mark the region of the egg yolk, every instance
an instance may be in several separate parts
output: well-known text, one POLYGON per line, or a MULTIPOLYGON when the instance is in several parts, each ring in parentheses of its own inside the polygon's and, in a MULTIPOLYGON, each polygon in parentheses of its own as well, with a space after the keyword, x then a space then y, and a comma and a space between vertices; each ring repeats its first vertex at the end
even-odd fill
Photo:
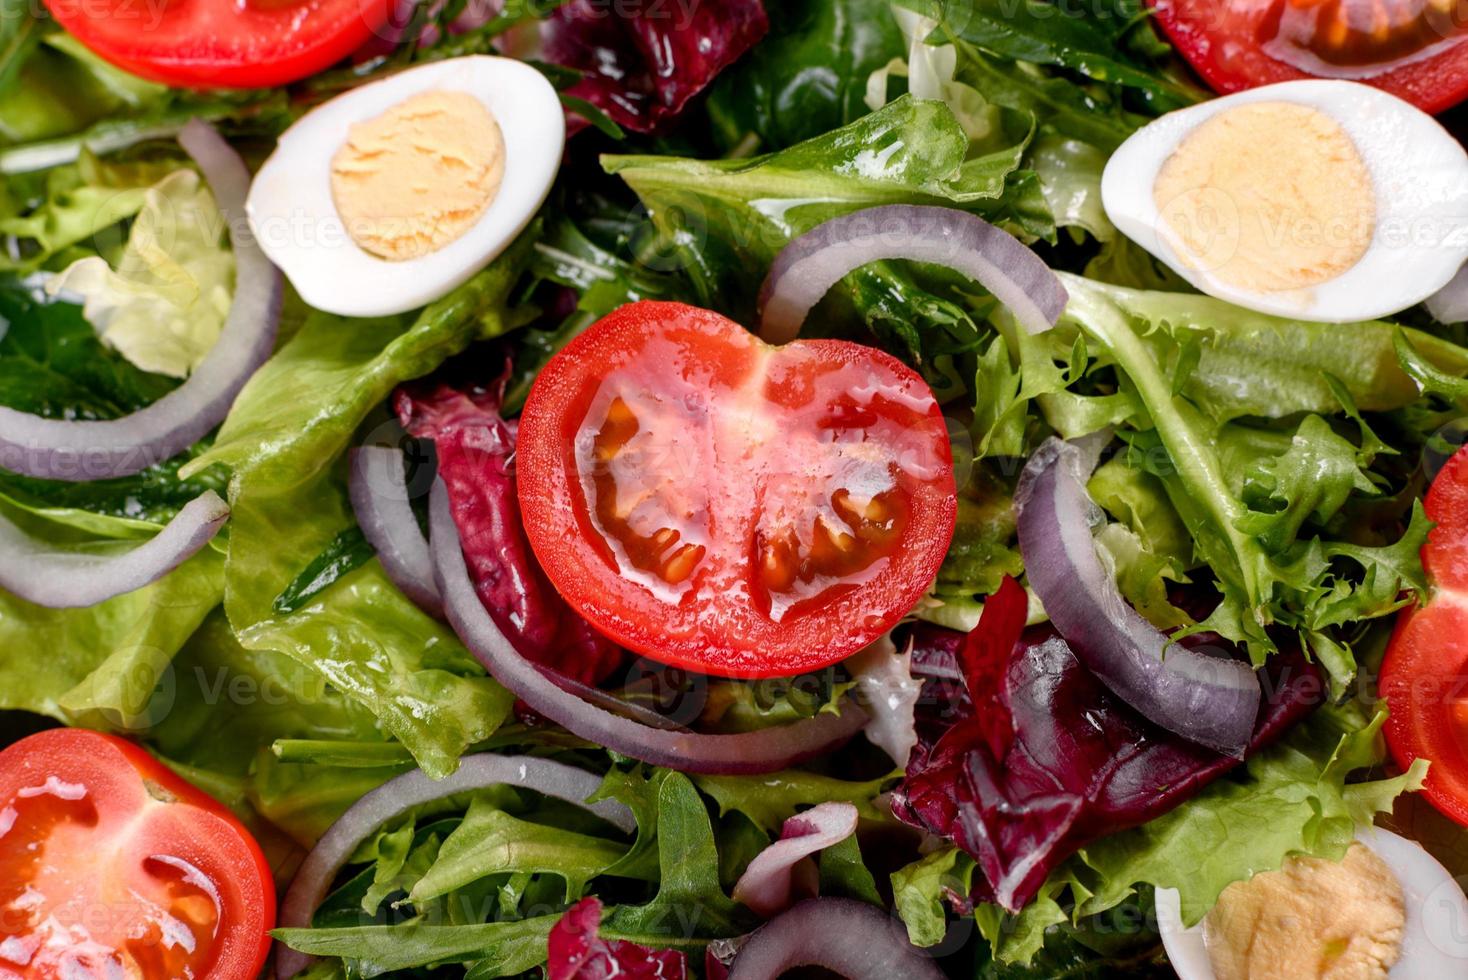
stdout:
POLYGON ((1217 980, 1384 980, 1401 953, 1406 918, 1404 894, 1400 882, 1383 860, 1367 847, 1354 843, 1340 863, 1305 857, 1289 858, 1282 869, 1229 885, 1204 921, 1205 946, 1217 980))
POLYGON ((468 93, 434 90, 410 97, 376 118, 354 124, 331 164, 331 186, 334 203, 350 237, 363 249, 388 260, 409 260, 435 252, 461 237, 478 221, 499 191, 504 172, 505 145, 498 123, 481 101, 468 93))
POLYGON ((1351 138, 1333 118, 1312 107, 1282 101, 1240 105, 1215 114, 1184 139, 1161 168, 1152 192, 1163 222, 1160 230, 1186 264, 1226 284, 1257 293, 1298 290, 1325 283, 1352 268, 1370 248, 1376 225, 1376 199, 1370 172, 1351 138))

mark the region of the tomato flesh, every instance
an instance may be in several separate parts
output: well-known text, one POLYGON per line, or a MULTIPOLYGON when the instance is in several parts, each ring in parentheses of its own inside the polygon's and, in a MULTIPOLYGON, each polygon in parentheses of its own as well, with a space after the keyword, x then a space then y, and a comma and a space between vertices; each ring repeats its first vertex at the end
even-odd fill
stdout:
POLYGON ((387 24, 396 0, 45 0, 49 12, 65 29, 103 59, 139 76, 174 86, 194 88, 259 88, 288 84, 330 67, 360 48, 387 24))
POLYGON ((1443 813, 1468 827, 1468 451, 1466 447, 1449 460, 1431 487, 1424 503, 1428 516, 1436 523, 1421 556, 1434 589, 1430 602, 1400 615, 1381 670, 1380 693, 1391 711, 1386 726, 1387 741, 1395 760, 1404 768, 1420 757, 1431 761, 1423 793, 1443 813))
POLYGON ((1162 27, 1184 56, 1212 87, 1223 94, 1272 83, 1311 77, 1354 79, 1382 88, 1430 112, 1440 112, 1468 97, 1468 27, 1459 4, 1441 0, 1149 0, 1162 27))
POLYGON ((0 978, 143 977, 252 979, 264 964, 274 913, 274 884, 263 855, 246 830, 229 813, 131 743, 94 732, 58 729, 29 737, 0 753, 0 978))
POLYGON ((947 427, 929 388, 912 370, 880 351, 841 341, 799 341, 783 348, 769 347, 723 316, 681 304, 644 302, 623 307, 589 329, 552 360, 535 382, 520 423, 517 471, 527 534, 550 579, 578 612, 608 636, 654 659, 706 672, 740 676, 783 676, 832 664, 876 639, 916 604, 935 576, 952 536, 957 509, 947 427))

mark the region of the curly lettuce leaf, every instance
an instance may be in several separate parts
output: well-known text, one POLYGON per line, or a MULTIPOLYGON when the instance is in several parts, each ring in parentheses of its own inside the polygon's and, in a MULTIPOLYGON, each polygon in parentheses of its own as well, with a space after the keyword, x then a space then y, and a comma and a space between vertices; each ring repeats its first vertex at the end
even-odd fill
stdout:
POLYGON ((4 194, 0 196, 0 233, 13 237, 13 250, 0 257, 0 268, 21 272, 55 267, 69 257, 115 253, 122 245, 125 237, 119 224, 135 217, 144 205, 148 189, 184 164, 179 154, 126 162, 100 158, 85 151, 74 164, 57 167, 39 175, 14 175, 3 182, 4 194))
MULTIPOLYGON (((1138 427, 1120 432, 1129 445, 1128 464, 1159 480, 1193 542, 1192 562, 1210 568, 1224 599, 1200 626, 1247 645, 1257 664, 1277 649, 1270 627, 1293 629, 1343 688, 1355 672, 1348 637, 1337 628, 1387 615, 1401 607, 1400 593, 1421 593, 1426 585, 1416 553, 1428 528, 1425 518, 1405 497, 1383 493, 1404 480, 1362 414, 1402 408, 1418 400, 1417 387, 1396 360, 1394 324, 1356 323, 1348 351, 1338 344, 1338 328, 1247 313, 1201 296, 1122 289, 1064 274, 1071 297, 1066 319, 1084 333, 1130 385, 1146 412, 1138 427), (1364 522, 1347 518, 1375 507, 1370 536, 1364 522)), ((1421 344, 1452 371, 1468 371, 1468 352, 1422 334, 1421 344)))

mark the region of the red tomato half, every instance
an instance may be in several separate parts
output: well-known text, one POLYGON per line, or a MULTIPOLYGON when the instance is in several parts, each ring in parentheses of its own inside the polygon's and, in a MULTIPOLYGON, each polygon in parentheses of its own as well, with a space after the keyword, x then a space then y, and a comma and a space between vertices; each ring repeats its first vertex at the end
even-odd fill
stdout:
POLYGON ((63 27, 104 60, 143 77, 175 86, 197 88, 254 88, 284 85, 323 70, 356 51, 387 23, 396 0, 45 0, 48 10, 63 27))
POLYGON ((1213 88, 1222 93, 1308 77, 1345 78, 1372 84, 1435 114, 1468 98, 1468 33, 1460 5, 1414 0, 1148 0, 1160 23, 1179 50, 1213 88))
POLYGON ((748 677, 786 676, 830 665, 873 641, 913 608, 932 582, 951 542, 956 514, 955 485, 946 426, 930 389, 916 373, 883 352, 852 343, 815 339, 772 348, 717 313, 673 303, 641 302, 624 306, 587 330, 552 359, 536 380, 520 420, 517 465, 521 505, 529 540, 553 584, 595 627, 626 646, 657 660, 705 672, 748 677))
POLYGON ((1386 727, 1387 742, 1395 759, 1404 769, 1419 757, 1431 762, 1424 793, 1440 811, 1468 827, 1468 449, 1461 449, 1439 473, 1425 500, 1426 513, 1436 523, 1421 554, 1435 591, 1427 605, 1401 613, 1383 664, 1380 687, 1390 711, 1386 727))
POLYGON ((30 736, 0 752, 0 977, 51 978, 84 977, 207 978, 211 980, 253 980, 265 962, 275 915, 274 882, 261 850, 243 826, 215 801, 188 784, 138 747, 120 738, 83 730, 57 729, 30 736))

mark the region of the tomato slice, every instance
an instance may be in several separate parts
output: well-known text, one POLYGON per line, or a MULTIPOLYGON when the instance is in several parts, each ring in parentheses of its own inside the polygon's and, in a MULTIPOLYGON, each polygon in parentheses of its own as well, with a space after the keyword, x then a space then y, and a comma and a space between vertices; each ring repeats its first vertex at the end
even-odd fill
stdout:
POLYGON ((933 581, 952 538, 956 514, 955 484, 946 425, 930 389, 916 373, 885 353, 850 342, 816 339, 773 348, 717 313, 680 304, 646 301, 623 306, 587 330, 550 361, 533 386, 520 422, 517 467, 521 505, 530 542, 550 579, 573 607, 613 640, 659 661, 710 673, 748 677, 785 676, 830 665, 872 642, 913 608, 933 581))
POLYGON ((1228 93, 1267 84, 1312 77, 1354 79, 1383 89, 1435 114, 1468 98, 1468 31, 1461 5, 1430 0, 1148 0, 1165 32, 1190 63, 1217 92, 1228 93))
POLYGON ((1468 450, 1467 446, 1451 458, 1438 475, 1424 501, 1427 514, 1436 523, 1422 551, 1422 560, 1435 589, 1427 605, 1400 613, 1383 665, 1379 689, 1390 710, 1385 732, 1393 757, 1404 769, 1419 757, 1431 760, 1424 793, 1439 811, 1468 827, 1468 450))
POLYGON ((384 28, 397 0, 44 0, 53 18, 102 59, 137 75, 174 86, 196 88, 256 88, 283 85, 314 74, 347 57, 384 28))
POLYGON ((84 730, 56 729, 30 736, 0 752, 0 978, 130 977, 253 980, 264 965, 275 914, 274 882, 262 851, 244 827, 222 806, 175 775, 142 749, 120 738, 84 730))

